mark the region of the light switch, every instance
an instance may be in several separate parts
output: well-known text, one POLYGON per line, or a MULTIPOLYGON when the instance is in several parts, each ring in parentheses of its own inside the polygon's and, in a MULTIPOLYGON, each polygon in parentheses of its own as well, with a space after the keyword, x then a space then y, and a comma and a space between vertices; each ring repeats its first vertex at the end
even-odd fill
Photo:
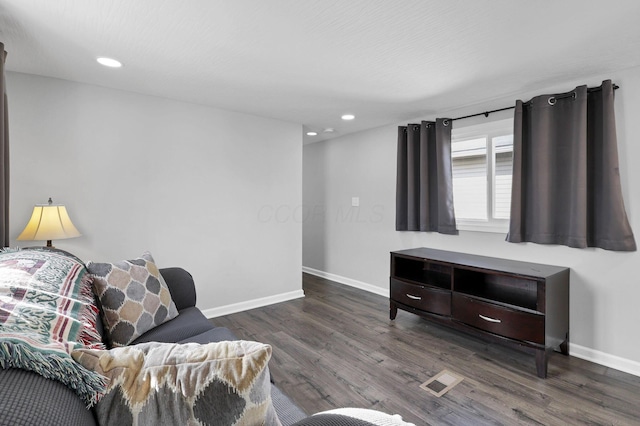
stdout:
POLYGON ((360 202, 359 201, 359 197, 352 197, 352 201, 351 203, 352 207, 358 207, 360 202))

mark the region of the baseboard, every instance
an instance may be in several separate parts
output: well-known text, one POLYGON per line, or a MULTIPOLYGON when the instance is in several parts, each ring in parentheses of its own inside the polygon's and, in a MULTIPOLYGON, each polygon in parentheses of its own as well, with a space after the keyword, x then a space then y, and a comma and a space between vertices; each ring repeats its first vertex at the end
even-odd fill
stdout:
MULTIPOLYGON (((640 376, 640 362, 638 362, 571 343, 570 342, 569 349, 570 355, 633 375, 640 376)), ((326 272, 303 266, 302 268, 303 272, 366 291, 386 297, 389 297, 389 291, 373 285, 341 276, 326 272)))
POLYGON ((202 310, 203 314, 209 319, 257 308, 304 297, 303 289, 275 295, 251 300, 209 309, 202 310))
POLYGON ((640 362, 627 359, 614 355, 602 352, 576 344, 570 343, 569 350, 570 355, 611 368, 640 377, 640 362))
POLYGON ((356 280, 333 274, 326 272, 303 266, 302 269, 303 272, 313 275, 356 288, 385 297, 389 298, 389 289, 376 286, 363 282, 356 280))

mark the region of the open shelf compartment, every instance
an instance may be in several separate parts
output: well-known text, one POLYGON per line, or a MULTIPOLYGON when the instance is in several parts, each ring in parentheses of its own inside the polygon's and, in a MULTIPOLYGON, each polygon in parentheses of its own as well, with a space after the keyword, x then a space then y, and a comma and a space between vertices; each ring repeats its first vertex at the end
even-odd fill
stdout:
POLYGON ((519 277, 509 276, 488 272, 459 268, 455 268, 454 275, 455 291, 480 298, 498 302, 518 308, 523 308, 535 311, 543 311, 542 307, 538 305, 538 283, 536 280, 519 277))
POLYGON ((452 266, 413 258, 395 257, 392 275, 396 278, 413 282, 422 285, 426 285, 449 290, 451 289, 452 266))

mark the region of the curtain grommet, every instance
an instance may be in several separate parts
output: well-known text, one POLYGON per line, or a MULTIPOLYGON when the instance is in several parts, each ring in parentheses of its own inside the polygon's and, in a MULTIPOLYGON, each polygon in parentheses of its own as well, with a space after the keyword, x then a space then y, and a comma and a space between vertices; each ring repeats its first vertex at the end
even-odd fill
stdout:
POLYGON ((557 101, 555 97, 551 97, 549 98, 548 99, 548 104, 552 106, 556 104, 557 101))

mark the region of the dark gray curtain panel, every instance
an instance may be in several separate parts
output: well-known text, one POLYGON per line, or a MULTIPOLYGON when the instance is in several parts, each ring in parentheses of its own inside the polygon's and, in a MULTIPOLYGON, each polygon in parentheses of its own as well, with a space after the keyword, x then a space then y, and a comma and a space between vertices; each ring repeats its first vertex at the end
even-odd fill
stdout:
POLYGON ((424 121, 420 124, 412 124, 398 127, 397 181, 396 192, 396 231, 406 231, 438 232, 445 234, 457 234, 454 212, 452 180, 451 147, 451 119, 437 119, 435 123, 424 121))
POLYGON ((8 105, 6 89, 6 84, 4 68, 7 53, 4 49, 4 44, 0 42, 0 93, 2 93, 2 101, 0 101, 0 240, 4 247, 8 247, 10 243, 9 228, 9 137, 8 114, 8 105))
POLYGON ((614 109, 614 87, 608 79, 601 87, 590 89, 581 85, 570 93, 537 96, 527 103, 517 100, 514 121, 514 159, 510 229, 506 240, 510 242, 532 242, 546 244, 559 244, 577 248, 594 247, 619 251, 636 251, 636 243, 625 212, 619 175, 614 109))

